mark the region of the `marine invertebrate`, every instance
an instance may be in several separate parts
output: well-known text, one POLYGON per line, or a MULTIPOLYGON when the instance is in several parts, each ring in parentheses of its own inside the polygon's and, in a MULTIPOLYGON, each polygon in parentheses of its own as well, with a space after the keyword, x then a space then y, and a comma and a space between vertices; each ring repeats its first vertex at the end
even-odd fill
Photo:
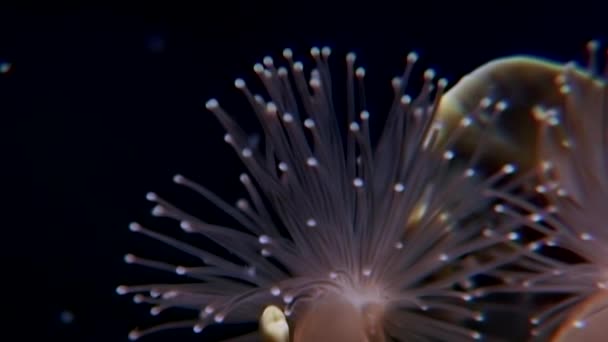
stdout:
POLYGON ((509 194, 494 192, 492 193, 507 200, 507 205, 498 206, 499 211, 517 218, 523 216, 522 223, 543 234, 542 238, 525 246, 529 251, 522 263, 529 272, 513 276, 505 290, 569 295, 557 303, 531 318, 531 322, 539 327, 532 333, 540 335, 550 334, 557 325, 565 324, 558 337, 572 334, 569 327, 588 331, 577 333, 575 340, 604 340, 605 336, 598 335, 597 329, 607 322, 608 304, 605 295, 608 284, 608 231, 605 226, 608 219, 607 207, 608 199, 608 108, 606 104, 608 92, 605 78, 597 73, 596 57, 597 53, 597 43, 592 41, 589 45, 591 58, 587 71, 571 63, 563 65, 555 63, 540 64, 535 67, 553 75, 553 82, 542 87, 546 92, 559 95, 559 101, 545 104, 539 102, 534 109, 534 116, 539 122, 537 167, 539 179, 536 190, 543 198, 543 205, 535 204, 509 194), (561 256, 550 258, 546 252, 551 249, 566 250, 576 254, 574 258, 567 259, 561 256), (590 318, 596 326, 587 329, 587 322, 590 318))
MULTIPOLYGON (((501 165, 507 162, 516 162, 520 170, 527 170, 534 167, 538 158, 536 149, 537 141, 537 123, 531 113, 539 104, 549 107, 561 106, 563 100, 557 88, 550 86, 561 70, 562 65, 536 56, 515 55, 495 59, 485 63, 460 79, 457 86, 450 90, 448 95, 443 98, 440 105, 439 114, 449 127, 457 125, 463 114, 470 113, 484 97, 489 97, 505 99, 509 105, 498 119, 496 124, 491 127, 491 153, 484 162, 501 165)), ((473 150, 478 142, 479 132, 474 128, 459 141, 460 148, 464 150, 473 150)))
POLYGON ((506 103, 485 98, 440 140, 444 128, 436 113, 448 82, 443 79, 436 81, 433 70, 426 70, 420 94, 414 98, 405 94, 417 55, 409 54, 404 74, 392 81, 394 100, 383 129, 375 144, 370 136, 371 113, 356 99, 363 99, 365 69, 355 66, 355 54, 346 55, 347 75, 346 108, 340 111, 334 97, 328 61, 330 48, 313 48, 310 52, 316 64, 307 81, 302 63, 294 60, 290 49, 282 51, 289 67, 277 67, 269 56, 253 67, 270 98, 254 95, 242 79, 236 79, 235 85, 249 101, 264 131, 262 144, 252 145, 247 135, 214 98, 205 105, 227 130, 224 141, 233 147, 248 170, 240 178, 250 197, 233 207, 200 185, 179 174, 173 181, 206 197, 241 223, 237 229, 208 223, 185 212, 153 193, 146 195, 155 205, 153 215, 174 218, 186 232, 203 235, 229 250, 232 258, 189 245, 135 223, 130 225, 131 230, 162 241, 199 259, 203 266, 178 266, 128 255, 125 261, 171 271, 195 279, 195 283, 119 286, 118 293, 137 293, 136 301, 154 304, 153 314, 174 306, 199 311, 197 318, 131 333, 132 339, 161 328, 190 327, 199 332, 210 324, 256 320, 266 306, 274 304, 284 312, 293 326, 291 337, 293 341, 471 340, 481 338, 481 333, 463 324, 467 321, 483 321, 483 314, 466 306, 471 297, 459 283, 495 264, 494 259, 485 264, 460 263, 464 256, 517 237, 508 226, 497 226, 473 215, 490 204, 483 191, 516 169, 508 163, 495 174, 485 176, 476 166, 480 156, 479 150, 456 166, 452 147, 469 127, 481 124, 481 116, 491 123, 506 107, 506 103), (339 122, 340 112, 344 112, 345 130, 339 122))

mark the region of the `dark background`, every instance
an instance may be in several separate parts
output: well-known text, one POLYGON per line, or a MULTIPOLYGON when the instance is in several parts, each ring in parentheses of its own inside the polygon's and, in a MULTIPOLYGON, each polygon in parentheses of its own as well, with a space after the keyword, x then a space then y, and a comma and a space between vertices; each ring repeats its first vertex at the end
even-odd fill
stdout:
MULTIPOLYGON (((368 68, 370 103, 376 100, 380 109, 390 101, 389 79, 401 70, 405 54, 413 48, 421 54, 423 66, 431 66, 452 81, 490 59, 520 52, 563 60, 583 60, 585 43, 593 37, 608 42, 605 12, 600 6, 578 2, 561 3, 550 1, 467 4, 459 1, 448 6, 438 1, 394 1, 403 5, 373 1, 354 4, 300 2, 224 1, 185 6, 149 4, 129 8, 107 4, 34 6, 0 6, 0 63, 6 68, 0 76, 0 114, 2 121, 4 187, 5 201, 6 223, 0 236, 4 309, 0 325, 19 332, 22 340, 38 335, 63 341, 124 341, 131 327, 151 324, 146 307, 136 305, 114 293, 116 285, 168 279, 165 275, 122 264, 122 256, 129 251, 163 260, 172 258, 175 252, 128 231, 127 224, 134 220, 157 225, 149 215, 150 204, 143 197, 151 189, 171 198, 186 201, 211 220, 223 218, 212 206, 185 193, 171 183, 171 175, 180 172, 222 194, 230 203, 245 193, 239 187, 240 164, 222 140, 223 132, 214 118, 204 110, 204 101, 212 96, 237 109, 233 114, 247 125, 253 121, 252 113, 238 111, 241 99, 231 84, 236 76, 253 79, 252 65, 268 54, 279 56, 283 47, 291 47, 302 57, 312 45, 331 45, 338 61, 349 49, 359 53, 360 63, 368 68)), ((202 340, 188 331, 159 334, 148 340, 202 340)))

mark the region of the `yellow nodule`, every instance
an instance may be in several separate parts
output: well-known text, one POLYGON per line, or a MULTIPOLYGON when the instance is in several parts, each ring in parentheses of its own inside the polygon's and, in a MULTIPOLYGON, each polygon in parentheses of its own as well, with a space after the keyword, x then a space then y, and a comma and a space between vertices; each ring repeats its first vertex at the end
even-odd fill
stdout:
POLYGON ((266 307, 261 316, 259 321, 260 329, 260 333, 264 342, 289 342, 289 327, 285 316, 281 309, 271 304, 270 306, 266 307))

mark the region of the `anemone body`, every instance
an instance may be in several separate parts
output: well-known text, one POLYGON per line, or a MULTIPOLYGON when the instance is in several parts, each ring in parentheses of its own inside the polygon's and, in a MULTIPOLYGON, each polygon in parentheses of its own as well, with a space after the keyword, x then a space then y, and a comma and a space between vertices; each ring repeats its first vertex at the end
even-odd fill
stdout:
POLYGON ((365 70, 354 66, 355 54, 347 54, 346 106, 343 110, 335 103, 328 59, 331 50, 312 48, 314 67, 307 79, 302 63, 294 60, 291 50, 284 50, 287 67, 277 67, 269 56, 253 68, 267 92, 266 97, 254 94, 241 78, 234 83, 248 100, 263 129, 263 144, 254 145, 237 123, 215 100, 208 101, 206 106, 226 129, 225 142, 232 146, 247 169, 240 179, 249 195, 234 207, 195 182, 178 174, 173 181, 205 196, 240 223, 240 227, 226 227, 208 223, 179 209, 156 194, 148 194, 148 199, 156 204, 153 215, 174 218, 186 232, 203 235, 231 252, 232 259, 185 243, 134 223, 131 230, 162 241, 200 259, 198 266, 179 266, 128 255, 127 262, 173 271, 194 281, 184 284, 164 284, 118 287, 118 293, 137 293, 136 301, 154 304, 153 313, 176 307, 199 311, 198 317, 184 322, 177 322, 132 332, 132 339, 165 328, 190 327, 199 332, 209 325, 229 322, 256 321, 266 306, 274 305, 282 310, 292 327, 290 338, 294 341, 456 341, 482 338, 479 331, 466 327, 466 323, 483 321, 483 313, 469 308, 471 298, 465 285, 470 277, 494 264, 462 262, 463 257, 514 238, 509 229, 476 217, 475 213, 488 207, 489 201, 483 192, 500 178, 515 171, 509 164, 496 173, 483 178, 477 167, 479 152, 454 166, 453 161, 458 157, 452 148, 467 128, 481 124, 478 117, 493 118, 506 108, 505 103, 483 98, 444 135, 445 126, 437 112, 446 84, 445 80, 434 81, 434 71, 427 69, 419 95, 412 97, 405 94, 417 55, 409 54, 403 75, 393 80, 394 100, 377 142, 370 138, 370 114, 365 108, 363 91, 365 70))

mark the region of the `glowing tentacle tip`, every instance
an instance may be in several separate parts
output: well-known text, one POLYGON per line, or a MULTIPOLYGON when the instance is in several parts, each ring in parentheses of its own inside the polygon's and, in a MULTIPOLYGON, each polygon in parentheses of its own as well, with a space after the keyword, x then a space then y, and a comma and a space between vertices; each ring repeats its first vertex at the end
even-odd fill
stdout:
POLYGON ((260 332, 263 342, 289 342, 289 327, 285 316, 282 310, 275 306, 272 305, 265 308, 259 320, 260 332))

